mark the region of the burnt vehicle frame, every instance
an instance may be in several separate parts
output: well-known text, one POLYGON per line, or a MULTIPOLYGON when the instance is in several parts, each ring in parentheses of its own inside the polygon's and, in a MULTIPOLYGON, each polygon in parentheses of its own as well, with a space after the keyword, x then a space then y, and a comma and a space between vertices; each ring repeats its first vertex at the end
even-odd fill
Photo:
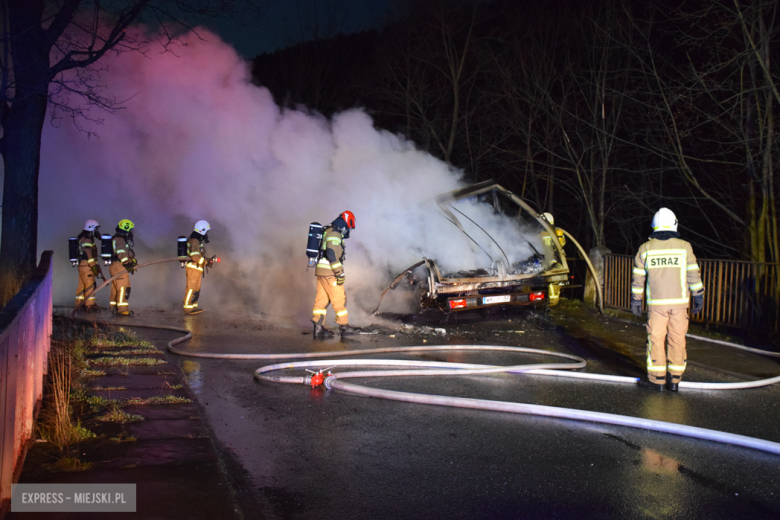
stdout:
MULTIPOLYGON (((552 238, 551 244, 554 257, 549 267, 538 272, 526 273, 512 273, 510 269, 518 263, 509 265, 509 260, 504 253, 504 259, 491 260, 491 272, 474 276, 457 276, 462 273, 444 275, 435 260, 423 257, 421 261, 403 271, 382 294, 397 287, 408 280, 408 285, 416 287, 419 292, 421 311, 437 309, 447 313, 505 305, 542 305, 549 308, 549 286, 553 284, 564 286, 569 285, 569 269, 564 252, 557 237, 555 228, 529 205, 510 191, 491 180, 440 195, 435 200, 446 217, 477 245, 477 241, 470 236, 455 213, 459 213, 466 218, 470 218, 451 205, 455 202, 475 197, 481 202, 491 202, 495 212, 507 214, 500 206, 501 197, 517 206, 516 214, 521 221, 524 214, 533 219, 552 238), (421 277, 420 271, 428 273, 421 277)), ((502 247, 486 232, 488 237, 503 251, 502 247)), ((529 241, 537 257, 543 257, 529 241)), ((472 220, 475 225, 484 231, 477 223, 472 220)))

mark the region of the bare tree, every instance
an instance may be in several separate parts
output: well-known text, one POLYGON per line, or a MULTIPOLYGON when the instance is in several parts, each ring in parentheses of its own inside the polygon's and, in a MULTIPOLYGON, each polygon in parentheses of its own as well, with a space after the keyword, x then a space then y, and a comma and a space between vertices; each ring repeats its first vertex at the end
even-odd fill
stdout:
POLYGON ((2 214, 2 239, 0 243, 0 304, 5 304, 18 290, 35 268, 38 219, 38 181, 40 161, 41 132, 50 106, 60 113, 78 117, 81 113, 67 104, 68 95, 84 96, 88 103, 111 109, 118 101, 101 96, 99 77, 99 62, 109 52, 142 51, 145 41, 131 35, 130 27, 142 20, 160 27, 164 38, 169 42, 175 38, 175 32, 201 16, 213 16, 240 8, 255 9, 252 0, 185 0, 177 1, 155 0, 119 0, 112 2, 92 0, 3 0, 0 5, 2 20, 1 85, 0 120, 3 130, 0 146, 5 168, 2 214), (75 72, 71 79, 65 79, 68 71, 75 72))
POLYGON ((448 164, 452 164, 457 142, 469 149, 467 139, 476 135, 466 130, 473 124, 474 111, 480 102, 477 98, 481 92, 474 87, 480 68, 480 63, 474 59, 474 47, 480 44, 477 28, 482 18, 481 2, 454 2, 443 0, 432 0, 414 5, 397 25, 399 37, 390 43, 386 70, 391 84, 378 89, 389 102, 391 112, 405 120, 407 134, 431 152, 441 156, 448 164))
POLYGON ((628 167, 617 160, 627 145, 618 136, 624 124, 624 106, 630 102, 627 90, 631 82, 627 51, 613 41, 612 32, 621 32, 615 27, 622 23, 618 11, 612 3, 594 8, 585 7, 576 13, 576 20, 563 20, 528 38, 515 40, 513 53, 496 59, 503 82, 503 90, 509 109, 506 124, 523 139, 524 146, 513 150, 510 141, 503 151, 524 158, 523 193, 530 180, 534 191, 539 183, 546 186, 544 193, 534 192, 539 209, 555 212, 554 194, 557 189, 566 193, 566 200, 576 199, 583 207, 594 245, 605 245, 605 223, 616 200, 613 177, 628 167), (541 166, 545 171, 534 174, 535 166, 541 166))
POLYGON ((741 253, 742 257, 759 262, 780 261, 776 199, 777 185, 774 156, 778 153, 774 127, 774 113, 780 104, 775 75, 771 68, 771 56, 778 37, 777 3, 766 0, 720 0, 702 3, 700 7, 676 12, 673 20, 635 20, 635 27, 644 37, 644 44, 631 47, 635 60, 644 78, 646 91, 641 97, 646 103, 647 125, 655 130, 641 145, 646 151, 672 167, 678 177, 684 181, 684 190, 672 199, 679 204, 691 207, 691 215, 701 214, 699 229, 707 229, 721 256, 727 248, 741 253), (660 24, 679 47, 674 58, 655 50, 660 24))

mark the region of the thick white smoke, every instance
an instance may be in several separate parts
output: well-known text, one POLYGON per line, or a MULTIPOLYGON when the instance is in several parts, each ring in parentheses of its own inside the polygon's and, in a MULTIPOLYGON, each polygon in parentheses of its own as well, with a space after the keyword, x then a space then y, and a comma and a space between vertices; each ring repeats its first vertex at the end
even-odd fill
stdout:
MULTIPOLYGON (((201 31, 201 37, 185 36, 175 55, 154 47, 145 55, 130 53, 105 58, 103 80, 110 96, 126 101, 118 114, 100 114, 105 123, 94 127, 99 136, 91 139, 69 124, 45 128, 40 181, 39 250, 55 250, 55 304, 72 304, 78 275, 67 259, 67 238, 78 234, 86 218, 99 220, 102 233, 112 233, 119 220, 127 218, 134 222, 138 263, 176 256, 176 236, 190 234, 196 221, 204 218, 212 224, 207 253, 220 255, 222 262, 204 280, 200 303, 206 311, 240 309, 270 317, 291 316, 303 324, 309 318, 315 290, 314 272, 306 269, 305 246, 309 222, 331 223, 344 209, 356 213, 357 226, 347 244, 346 268, 350 315, 358 325, 375 306, 381 291, 396 273, 425 256, 436 259, 446 268, 458 269, 490 266, 487 256, 443 217, 432 198, 462 186, 457 173, 399 136, 375 129, 369 116, 357 109, 341 113, 330 120, 303 110, 281 110, 266 89, 251 85, 247 64, 215 36, 201 31)), ((181 308, 186 276, 177 262, 147 267, 132 276, 131 307, 181 308)), ((515 228, 490 230, 498 236, 516 232, 515 228)), ((514 246, 527 255, 526 243, 514 239, 514 246)), ((99 298, 101 306, 107 306, 107 288, 99 298)))

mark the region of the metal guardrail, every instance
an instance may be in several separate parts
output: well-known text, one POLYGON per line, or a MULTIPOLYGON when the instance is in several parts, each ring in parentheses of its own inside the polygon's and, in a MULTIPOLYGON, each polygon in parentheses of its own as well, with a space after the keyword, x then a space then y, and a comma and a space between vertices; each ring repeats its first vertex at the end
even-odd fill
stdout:
POLYGON ((52 321, 52 251, 45 251, 32 280, 25 285, 0 312, 0 421, 0 519, 7 512, 10 504, 12 485, 18 478, 29 441, 33 435, 33 423, 40 404, 43 388, 43 375, 47 372, 48 354, 51 343, 52 321))
MULTIPOLYGON (((725 325, 747 329, 780 332, 780 264, 759 263, 753 262, 698 259, 705 290, 704 307, 702 312, 691 317, 691 321, 700 323, 725 325)), ((604 282, 605 306, 630 311, 630 291, 634 256, 609 254, 604 256, 604 282)))

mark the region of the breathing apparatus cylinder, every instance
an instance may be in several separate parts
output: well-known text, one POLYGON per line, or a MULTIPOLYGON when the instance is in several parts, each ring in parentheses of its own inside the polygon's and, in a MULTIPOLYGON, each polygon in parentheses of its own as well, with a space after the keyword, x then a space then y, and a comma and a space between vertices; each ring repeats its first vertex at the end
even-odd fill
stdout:
POLYGON ((77 237, 69 237, 68 242, 69 258, 72 264, 72 266, 76 266, 79 262, 78 241, 77 237))
POLYGON ((187 261, 189 261, 189 257, 187 251, 187 244, 188 240, 186 236, 179 236, 177 240, 177 257, 181 263, 181 267, 184 268, 187 261))
POLYGON ((323 226, 316 222, 312 222, 309 227, 307 247, 306 253, 308 258, 308 267, 313 267, 315 266, 320 254, 320 249, 323 233, 322 235, 323 226))
POLYGON ((112 242, 112 235, 108 234, 101 234, 101 257, 104 261, 104 265, 110 265, 112 262, 113 251, 112 242))

